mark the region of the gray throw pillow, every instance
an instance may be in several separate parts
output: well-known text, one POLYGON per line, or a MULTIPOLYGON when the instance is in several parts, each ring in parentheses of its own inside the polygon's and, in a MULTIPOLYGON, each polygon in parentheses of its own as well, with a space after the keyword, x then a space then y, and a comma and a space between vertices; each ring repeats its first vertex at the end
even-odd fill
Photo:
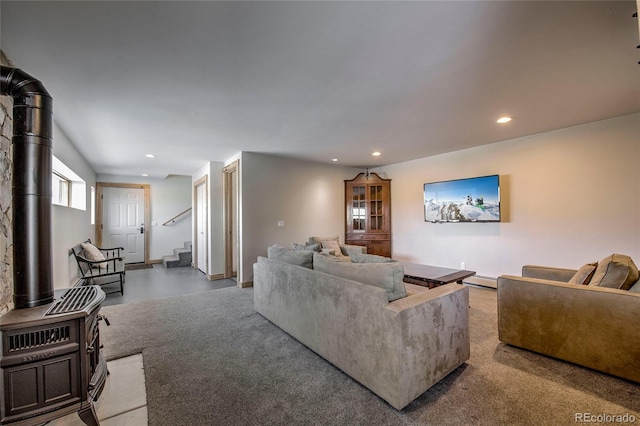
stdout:
POLYGON ((581 267, 576 273, 568 282, 568 283, 583 285, 588 285, 593 276, 596 270, 598 263, 594 262, 595 263, 586 264, 581 267))
POLYGON ((589 285, 625 290, 627 290, 639 279, 639 272, 637 267, 629 256, 618 254, 613 254, 600 261, 589 285))
POLYGON ((631 292, 635 292, 640 293, 640 280, 639 280, 628 290, 631 292))
POLYGON ((382 288, 386 291, 388 302, 407 296, 403 280, 404 278, 404 270, 402 265, 398 262, 384 263, 353 263, 349 261, 341 261, 334 257, 320 253, 314 253, 314 269, 323 272, 382 288))
POLYGON ((292 250, 296 251, 303 250, 320 252, 321 250, 321 245, 317 243, 315 244, 309 244, 303 245, 295 243, 293 243, 292 246, 292 250))
POLYGON ((275 245, 268 247, 268 253, 267 257, 270 259, 279 261, 311 269, 313 268, 313 251, 303 250, 294 251, 278 245, 275 245))

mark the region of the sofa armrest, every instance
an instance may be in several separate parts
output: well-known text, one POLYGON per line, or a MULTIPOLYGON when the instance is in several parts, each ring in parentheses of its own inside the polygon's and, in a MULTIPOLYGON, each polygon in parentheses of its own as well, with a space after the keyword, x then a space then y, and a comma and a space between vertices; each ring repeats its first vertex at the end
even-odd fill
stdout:
POLYGON ((445 298, 460 291, 461 295, 457 296, 467 300, 462 303, 468 312, 469 302, 469 288, 461 285, 452 283, 440 286, 430 289, 423 287, 425 291, 416 292, 406 297, 394 300, 384 307, 384 308, 397 313, 412 310, 419 310, 422 305, 427 302, 442 298, 445 298))
POLYGON ((550 267, 534 265, 524 265, 522 269, 522 277, 535 278, 564 282, 568 282, 578 270, 573 269, 550 267))
POLYGON ((640 383, 640 369, 636 368, 640 360, 640 327, 637 327, 640 294, 621 290, 592 286, 577 285, 542 279, 512 276, 502 276, 498 278, 497 292, 499 340, 503 342, 640 383))
POLYGON ((341 250, 343 255, 348 256, 360 254, 367 254, 367 246, 351 245, 344 244, 346 245, 340 245, 341 250))
POLYGON ((393 353, 399 356, 400 381, 401 385, 398 389, 399 399, 393 406, 399 409, 405 406, 452 371, 467 361, 470 357, 469 307, 469 288, 456 284, 447 284, 427 291, 414 294, 391 302, 383 308, 391 314, 392 321, 397 323, 398 345, 393 353))

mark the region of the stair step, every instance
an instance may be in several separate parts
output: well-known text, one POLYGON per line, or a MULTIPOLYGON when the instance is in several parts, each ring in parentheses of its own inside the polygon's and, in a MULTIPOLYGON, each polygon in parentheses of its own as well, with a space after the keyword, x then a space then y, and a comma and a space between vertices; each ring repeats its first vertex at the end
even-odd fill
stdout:
POLYGON ((185 242, 184 244, 185 248, 174 248, 174 254, 165 256, 162 257, 162 262, 165 268, 171 268, 178 267, 191 266, 192 260, 192 255, 190 242, 185 242), (187 244, 190 246, 187 249, 187 244))

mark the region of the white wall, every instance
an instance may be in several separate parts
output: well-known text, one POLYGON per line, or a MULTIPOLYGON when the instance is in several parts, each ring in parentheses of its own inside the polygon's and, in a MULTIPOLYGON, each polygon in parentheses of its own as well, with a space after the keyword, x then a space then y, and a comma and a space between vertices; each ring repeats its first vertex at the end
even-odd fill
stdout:
POLYGON ((345 223, 344 190, 344 180, 353 178, 362 170, 330 164, 326 165, 260 154, 243 152, 240 166, 241 180, 241 220, 242 282, 251 282, 253 278, 252 268, 258 256, 266 256, 268 246, 278 244, 289 248, 293 242, 304 243, 311 236, 339 235, 340 241, 344 243, 345 223), (278 220, 284 221, 285 226, 281 228, 277 227, 278 220))
POLYGON ((457 268, 464 261, 467 269, 476 270, 479 275, 494 277, 504 274, 519 274, 523 263, 577 268, 587 262, 599 260, 612 253, 623 253, 631 256, 636 262, 640 261, 640 114, 627 116, 549 132, 451 153, 406 162, 377 169, 392 180, 392 256, 399 260, 457 268), (422 187, 427 182, 477 176, 500 173, 503 222, 498 224, 482 223, 435 224, 424 222, 422 187))
POLYGON ((85 241, 89 238, 95 241, 94 228, 91 224, 90 209, 90 187, 95 186, 96 176, 92 168, 76 149, 61 129, 54 123, 53 154, 86 182, 86 209, 82 210, 55 205, 52 206, 52 250, 54 288, 59 289, 68 287, 75 283, 79 277, 77 265, 73 256, 69 256, 68 251, 79 243, 85 241))
POLYGON ((145 229, 149 234, 149 261, 157 261, 166 255, 173 255, 173 248, 182 248, 187 241, 191 241, 191 228, 192 212, 186 214, 174 223, 166 226, 161 225, 181 212, 191 207, 191 176, 170 175, 163 179, 145 177, 108 175, 97 175, 97 181, 111 183, 150 184, 150 223, 146 224, 145 229), (153 221, 157 224, 152 225, 153 221))

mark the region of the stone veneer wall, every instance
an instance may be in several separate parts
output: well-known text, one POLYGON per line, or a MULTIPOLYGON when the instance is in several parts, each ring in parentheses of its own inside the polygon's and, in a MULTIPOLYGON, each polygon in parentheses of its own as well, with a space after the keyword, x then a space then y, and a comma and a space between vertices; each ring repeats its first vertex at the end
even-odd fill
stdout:
POLYGON ((1 127, 0 136, 0 315, 7 312, 13 308, 13 300, 12 245, 12 218, 11 214, 12 192, 11 186, 12 178, 12 148, 11 144, 13 131, 12 120, 12 100, 7 96, 0 96, 0 123, 1 127))

